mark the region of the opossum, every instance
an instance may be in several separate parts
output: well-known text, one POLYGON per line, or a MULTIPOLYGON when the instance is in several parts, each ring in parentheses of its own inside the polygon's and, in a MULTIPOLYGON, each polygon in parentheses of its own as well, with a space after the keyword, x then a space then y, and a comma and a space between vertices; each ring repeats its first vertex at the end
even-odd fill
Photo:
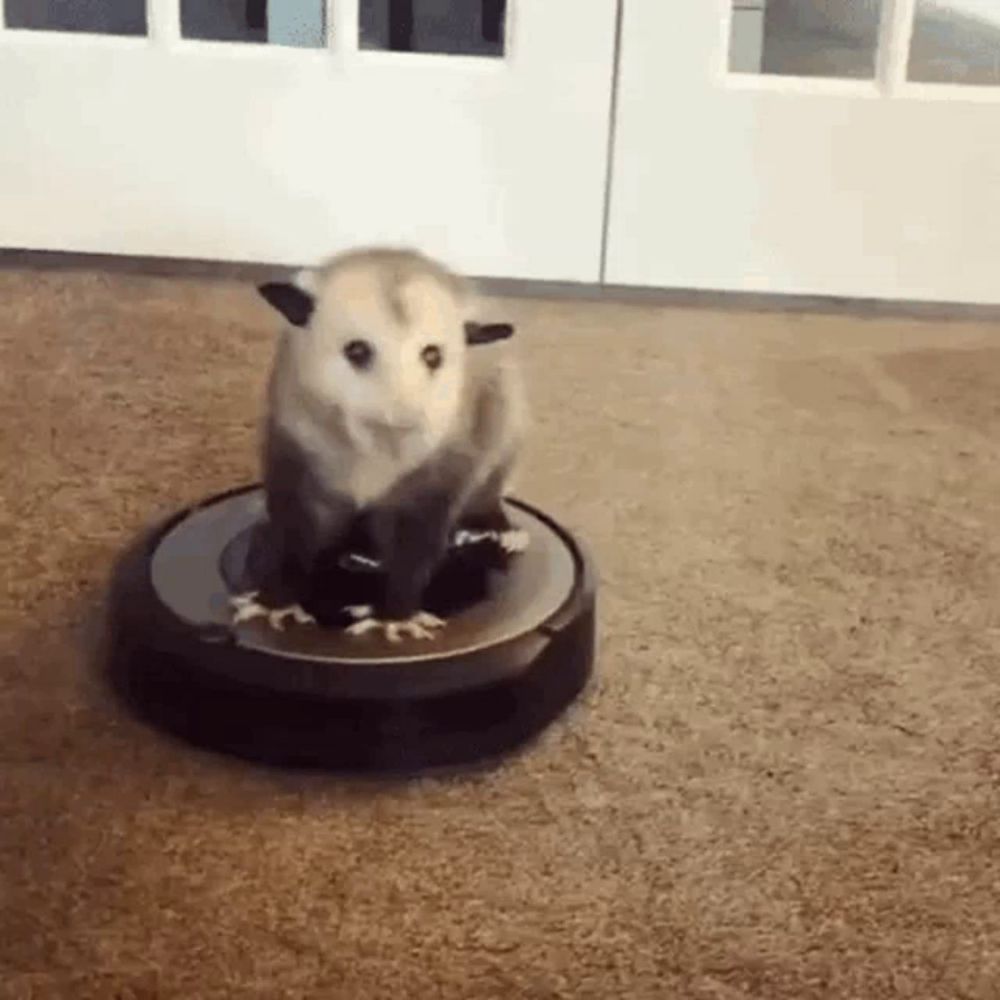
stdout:
POLYGON ((501 504, 524 435, 525 403, 519 369, 503 341, 513 332, 508 324, 481 324, 474 318, 475 296, 466 280, 418 252, 372 248, 338 255, 316 269, 300 272, 291 282, 263 284, 258 290, 288 321, 278 346, 269 383, 262 452, 267 518, 263 542, 269 586, 234 599, 237 621, 263 614, 278 629, 289 619, 306 624, 312 620, 294 598, 295 589, 315 571, 318 555, 336 544, 363 515, 386 577, 384 608, 350 607, 354 635, 378 630, 394 641, 405 635, 429 639, 445 623, 421 608, 422 597, 456 527, 497 532, 504 546, 514 552, 525 545, 523 533, 513 530, 501 504))

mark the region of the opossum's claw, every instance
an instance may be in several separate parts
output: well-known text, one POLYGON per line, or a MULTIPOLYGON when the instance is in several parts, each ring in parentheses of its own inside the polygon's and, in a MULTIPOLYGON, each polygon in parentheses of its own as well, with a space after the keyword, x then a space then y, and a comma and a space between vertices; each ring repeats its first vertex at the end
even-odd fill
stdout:
POLYGON ((230 602, 233 609, 233 623, 237 624, 259 618, 265 618, 274 630, 284 631, 286 621, 290 619, 298 624, 315 624, 316 619, 297 604, 279 608, 270 608, 258 602, 259 592, 252 591, 231 597, 230 602))
POLYGON ((373 616, 373 609, 369 606, 350 606, 343 610, 356 620, 346 630, 351 636, 363 636, 373 632, 382 634, 389 642, 397 643, 406 637, 424 640, 435 639, 436 631, 444 627, 445 621, 432 614, 422 611, 408 619, 395 621, 379 619, 373 616))

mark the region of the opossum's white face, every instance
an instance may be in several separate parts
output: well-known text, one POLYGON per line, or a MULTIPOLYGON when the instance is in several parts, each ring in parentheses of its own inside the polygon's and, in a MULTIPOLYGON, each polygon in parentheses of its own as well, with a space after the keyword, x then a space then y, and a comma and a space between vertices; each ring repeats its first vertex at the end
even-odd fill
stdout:
POLYGON ((296 333, 301 376, 305 387, 317 398, 335 403, 350 423, 374 434, 437 443, 447 434, 459 409, 465 369, 464 309, 452 291, 432 274, 411 274, 396 282, 377 267, 358 264, 319 278, 306 272, 296 282, 314 297, 314 307, 308 325, 296 333))

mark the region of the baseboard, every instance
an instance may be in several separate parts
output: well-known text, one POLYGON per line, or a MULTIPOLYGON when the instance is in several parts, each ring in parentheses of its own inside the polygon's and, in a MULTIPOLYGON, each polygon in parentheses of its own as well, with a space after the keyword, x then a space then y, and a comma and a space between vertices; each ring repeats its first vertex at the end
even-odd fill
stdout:
MULTIPOLYGON (((513 279, 476 276, 476 281, 486 294, 503 297, 590 301, 684 308, 705 308, 744 312, 784 312, 847 315, 863 318, 910 318, 931 321, 1000 321, 1000 305, 984 305, 778 294, 695 290, 513 279)), ((4 249, 0 248, 0 270, 85 270, 111 273, 256 282, 271 278, 285 270, 277 265, 235 262, 4 249)))

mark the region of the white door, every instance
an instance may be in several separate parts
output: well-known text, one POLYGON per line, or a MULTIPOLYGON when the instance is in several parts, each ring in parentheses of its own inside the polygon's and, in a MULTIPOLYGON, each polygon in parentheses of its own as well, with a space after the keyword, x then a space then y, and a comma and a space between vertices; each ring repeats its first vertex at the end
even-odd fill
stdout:
POLYGON ((0 247, 297 264, 359 242, 393 242, 417 245, 470 273, 539 279, 593 281, 599 277, 613 63, 615 0, 147 0, 117 0, 0 0, 7 15, 0 36, 0 247))
POLYGON ((606 277, 611 284, 981 303, 1000 303, 1000 0, 625 0, 606 277))

